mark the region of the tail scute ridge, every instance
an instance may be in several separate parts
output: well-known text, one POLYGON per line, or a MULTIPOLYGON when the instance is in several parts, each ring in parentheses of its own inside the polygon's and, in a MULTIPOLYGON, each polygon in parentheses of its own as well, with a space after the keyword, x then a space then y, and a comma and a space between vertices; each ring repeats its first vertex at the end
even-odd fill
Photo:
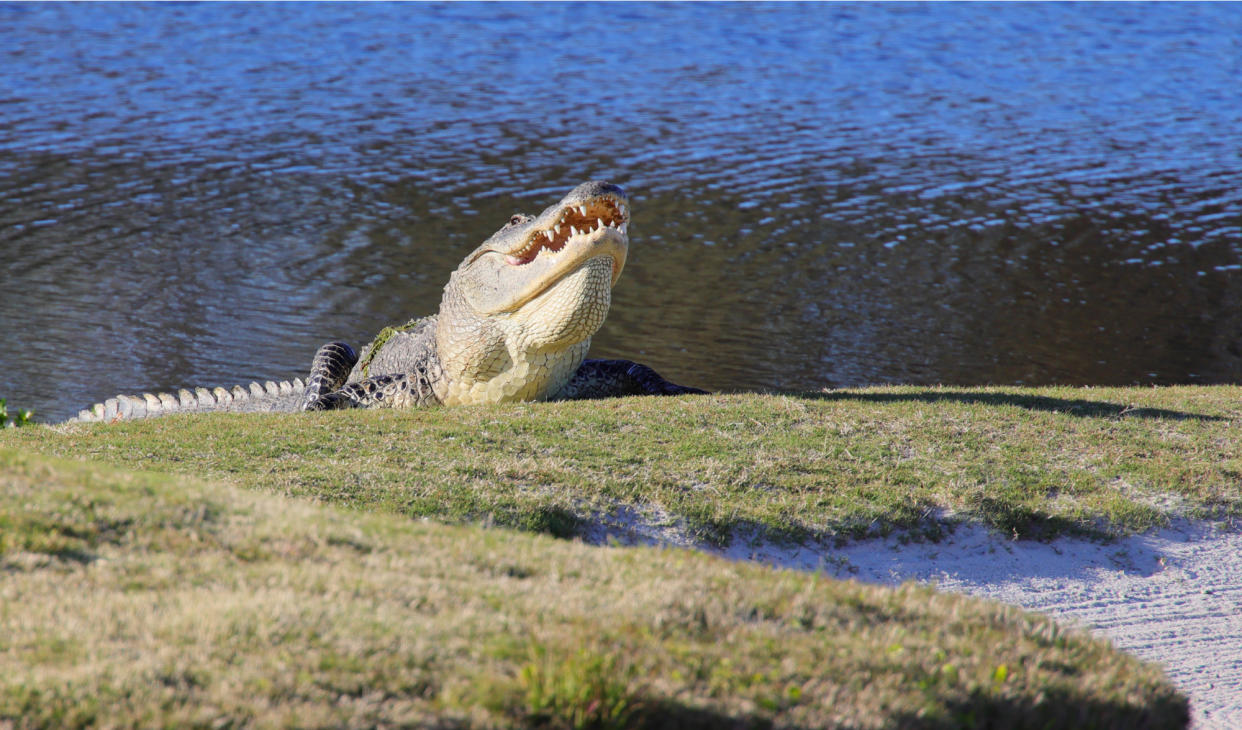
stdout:
POLYGON ((182 388, 174 392, 146 393, 139 395, 120 394, 80 411, 66 422, 111 422, 144 418, 179 412, 210 411, 273 411, 296 410, 295 400, 303 394, 306 386, 300 377, 291 380, 252 382, 245 386, 235 385, 230 388, 216 387, 209 389, 204 387, 182 388))
POLYGON ((123 395, 117 395, 117 401, 118 405, 117 410, 117 417, 124 419, 128 419, 134 417, 140 417, 145 414, 145 401, 139 398, 123 395))
POLYGON ((159 398, 155 394, 148 392, 141 394, 142 399, 145 403, 146 411, 153 413, 158 412, 162 409, 162 404, 159 398))

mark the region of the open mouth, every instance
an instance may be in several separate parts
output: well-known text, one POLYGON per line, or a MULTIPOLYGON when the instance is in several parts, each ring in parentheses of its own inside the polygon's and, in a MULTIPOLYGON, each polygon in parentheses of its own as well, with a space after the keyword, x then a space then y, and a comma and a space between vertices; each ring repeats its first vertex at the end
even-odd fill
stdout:
POLYGON ((590 237, 606 229, 617 230, 622 236, 626 235, 629 221, 629 205, 624 199, 611 195, 601 195, 584 202, 564 207, 555 221, 544 229, 532 231, 528 242, 518 250, 506 255, 506 263, 515 266, 521 266, 534 260, 544 251, 555 253, 561 251, 570 240, 585 236, 590 237))

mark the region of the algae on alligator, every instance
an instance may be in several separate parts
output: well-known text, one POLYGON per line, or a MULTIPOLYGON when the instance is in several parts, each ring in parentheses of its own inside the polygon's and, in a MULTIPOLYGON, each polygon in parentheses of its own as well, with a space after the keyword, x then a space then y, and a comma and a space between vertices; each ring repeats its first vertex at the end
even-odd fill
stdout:
POLYGON ((394 408, 520 401, 598 398, 627 395, 672 395, 706 392, 672 383, 647 366, 625 360, 586 360, 591 337, 603 323, 611 303, 611 292, 627 259, 630 203, 621 187, 602 181, 585 182, 538 216, 518 214, 465 258, 448 279, 438 313, 383 331, 358 355, 347 343, 326 343, 315 353, 308 378, 246 386, 182 389, 175 394, 118 395, 81 412, 70 421, 116 421, 191 411, 274 412, 347 408, 394 408))

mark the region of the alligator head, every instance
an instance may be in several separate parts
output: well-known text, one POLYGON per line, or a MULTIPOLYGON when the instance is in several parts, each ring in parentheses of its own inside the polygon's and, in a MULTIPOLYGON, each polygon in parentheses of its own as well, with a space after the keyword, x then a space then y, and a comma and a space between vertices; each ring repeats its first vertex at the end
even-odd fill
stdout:
POLYGON ((629 203, 625 191, 613 184, 597 181, 582 184, 537 216, 519 214, 463 260, 445 288, 437 324, 436 345, 452 391, 437 394, 445 404, 545 397, 565 383, 585 356, 590 338, 604 322, 611 302, 611 290, 625 264, 628 248, 629 203))

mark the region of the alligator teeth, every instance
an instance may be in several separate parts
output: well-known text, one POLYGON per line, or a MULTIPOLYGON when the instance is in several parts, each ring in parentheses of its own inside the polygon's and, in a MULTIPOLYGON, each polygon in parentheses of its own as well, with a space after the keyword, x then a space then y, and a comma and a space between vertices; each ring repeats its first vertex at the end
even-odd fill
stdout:
POLYGON ((578 231, 575 227, 571 226, 570 225, 571 237, 576 237, 580 235, 578 231))
POLYGON ((546 230, 544 233, 549 242, 553 241, 555 237, 554 233, 550 230, 546 230))
POLYGON ((587 215, 587 211, 585 207, 585 205, 580 205, 577 209, 579 213, 582 217, 586 217, 587 215))
POLYGON ((554 230, 557 235, 561 232, 561 227, 560 223, 559 223, 554 226, 554 230))
POLYGON ((602 231, 606 223, 601 219, 597 219, 597 223, 595 229, 597 231, 602 231))

